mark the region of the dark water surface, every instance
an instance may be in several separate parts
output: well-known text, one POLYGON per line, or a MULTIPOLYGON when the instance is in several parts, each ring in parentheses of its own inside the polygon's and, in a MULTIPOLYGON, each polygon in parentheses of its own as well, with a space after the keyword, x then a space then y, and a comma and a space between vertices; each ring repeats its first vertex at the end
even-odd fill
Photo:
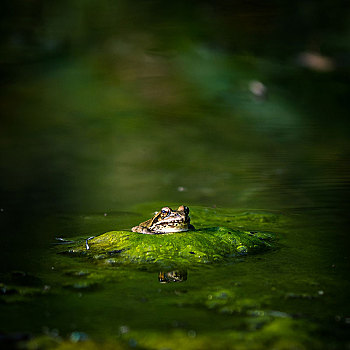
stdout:
MULTIPOLYGON (((72 341, 71 345, 88 346, 85 337, 104 346, 139 347, 154 349, 265 349, 342 349, 350 347, 349 265, 348 195, 349 191, 349 28, 347 10, 343 3, 306 1, 286 6, 279 2, 257 3, 202 2, 167 4, 151 1, 136 6, 122 1, 72 2, 73 6, 18 1, 18 12, 11 6, 4 6, 2 26, 0 155, 1 260, 0 271, 0 341, 9 345, 14 334, 49 335, 52 342, 63 348, 62 339, 72 341), (252 221, 247 229, 276 232, 279 249, 222 263, 194 267, 187 271, 187 280, 180 283, 160 284, 156 268, 140 269, 120 266, 102 268, 87 260, 57 255, 52 247, 55 237, 88 237, 112 230, 127 230, 169 203, 209 207, 211 220, 220 209, 235 213, 260 210, 280 215, 284 220, 269 223, 252 221), (94 283, 86 284, 84 273, 94 276, 94 283)), ((229 225, 218 220, 217 226, 229 225)))

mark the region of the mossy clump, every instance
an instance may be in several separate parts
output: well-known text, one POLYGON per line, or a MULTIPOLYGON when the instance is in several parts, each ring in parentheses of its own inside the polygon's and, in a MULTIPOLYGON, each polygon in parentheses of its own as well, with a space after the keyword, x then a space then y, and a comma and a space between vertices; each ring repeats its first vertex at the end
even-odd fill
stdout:
POLYGON ((83 255, 101 262, 109 264, 129 263, 144 264, 155 263, 164 267, 174 267, 182 266, 187 267, 199 263, 210 263, 230 258, 254 253, 268 249, 273 246, 273 236, 267 233, 244 231, 220 227, 206 229, 170 234, 148 235, 138 233, 123 231, 111 231, 90 239, 86 242, 82 241, 66 246, 65 252, 73 254, 83 255))
POLYGON ((45 285, 41 279, 37 277, 30 275, 23 271, 10 271, 12 272, 4 273, 0 274, 0 303, 14 304, 20 302, 25 302, 32 299, 34 297, 43 295, 49 293, 51 288, 49 285, 45 285))

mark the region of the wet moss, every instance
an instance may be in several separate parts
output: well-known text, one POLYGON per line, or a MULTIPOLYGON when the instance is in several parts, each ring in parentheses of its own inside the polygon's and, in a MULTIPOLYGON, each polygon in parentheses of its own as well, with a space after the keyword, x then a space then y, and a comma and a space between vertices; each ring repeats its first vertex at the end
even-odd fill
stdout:
POLYGON ((162 266, 170 267, 181 266, 185 267, 193 264, 210 263, 221 261, 230 258, 256 253, 274 247, 273 235, 268 233, 258 232, 244 231, 222 227, 215 227, 191 231, 171 234, 147 235, 132 232, 122 231, 111 231, 90 239, 86 242, 82 241, 66 246, 63 252, 85 256, 105 264, 111 265, 123 263, 124 264, 132 264, 155 263, 162 266))
POLYGON ((22 349, 33 350, 48 350, 52 349, 59 350, 76 350, 80 349, 89 350, 125 350, 130 349, 136 347, 132 347, 127 343, 119 342, 115 341, 96 342, 89 339, 83 340, 77 340, 74 334, 79 332, 73 332, 69 339, 63 339, 60 337, 55 337, 46 335, 40 336, 34 338, 29 341, 20 343, 22 349))
POLYGON ((25 272, 21 271, 14 271, 4 274, 0 274, 0 302, 8 304, 20 302, 24 302, 29 301, 34 297, 43 295, 49 293, 51 288, 50 286, 45 284, 38 278, 34 276, 30 275, 25 272))
POLYGON ((155 332, 131 332, 125 336, 126 339, 133 339, 140 347, 148 349, 179 349, 190 350, 201 349, 206 350, 219 349, 259 350, 270 349, 282 350, 291 349, 319 349, 321 344, 313 341, 309 334, 313 329, 313 325, 291 319, 281 319, 277 318, 269 322, 263 321, 257 318, 246 324, 251 331, 244 334, 239 330, 224 330, 221 332, 209 332, 202 334, 190 329, 175 329, 163 334, 155 332))
POLYGON ((295 349, 319 349, 321 344, 310 339, 308 333, 315 329, 313 325, 291 319, 283 319, 277 318, 269 321, 269 322, 256 318, 246 325, 255 332, 248 332, 243 335, 240 330, 228 329, 218 332, 197 333, 194 329, 180 328, 170 329, 166 332, 130 330, 119 335, 118 339, 111 339, 98 342, 90 339, 84 334, 84 339, 79 339, 79 332, 73 332, 69 337, 64 339, 58 336, 43 335, 35 337, 28 341, 24 341, 20 342, 22 349, 36 349, 47 350, 51 349, 62 350, 89 349, 93 350, 98 349, 106 350, 143 349, 172 349, 195 350, 199 349, 208 350, 216 349, 221 350, 225 349, 254 350, 274 349, 278 350, 295 349))

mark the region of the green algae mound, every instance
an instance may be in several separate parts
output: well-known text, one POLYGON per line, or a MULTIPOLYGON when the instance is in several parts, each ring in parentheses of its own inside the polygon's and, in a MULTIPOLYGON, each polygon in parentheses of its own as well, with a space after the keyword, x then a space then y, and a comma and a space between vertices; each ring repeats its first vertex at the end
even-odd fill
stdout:
POLYGON ((65 251, 69 253, 86 256, 108 264, 129 263, 144 264, 154 263, 168 267, 182 266, 186 267, 200 263, 209 263, 219 261, 230 258, 259 252, 273 247, 273 235, 266 233, 258 232, 244 231, 222 227, 216 227, 178 233, 153 235, 148 235, 125 231, 114 231, 108 232, 88 240, 87 245, 85 241, 81 241, 73 244, 65 251))

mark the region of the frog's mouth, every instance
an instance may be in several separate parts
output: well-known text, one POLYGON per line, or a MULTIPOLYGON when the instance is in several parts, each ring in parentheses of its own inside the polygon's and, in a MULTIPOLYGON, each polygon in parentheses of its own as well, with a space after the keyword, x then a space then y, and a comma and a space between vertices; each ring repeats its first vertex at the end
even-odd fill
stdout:
POLYGON ((189 223, 189 219, 178 218, 172 218, 168 220, 166 220, 166 219, 159 222, 154 223, 155 226, 170 225, 178 226, 179 225, 187 225, 189 223))
POLYGON ((179 220, 173 219, 168 221, 164 222, 155 223, 153 228, 152 229, 153 231, 164 232, 178 232, 187 231, 188 229, 189 220, 177 219, 179 220))
POLYGON ((180 227, 174 226, 176 227, 163 227, 157 228, 153 231, 155 232, 160 233, 169 233, 184 232, 189 230, 187 226, 185 227, 180 227))

